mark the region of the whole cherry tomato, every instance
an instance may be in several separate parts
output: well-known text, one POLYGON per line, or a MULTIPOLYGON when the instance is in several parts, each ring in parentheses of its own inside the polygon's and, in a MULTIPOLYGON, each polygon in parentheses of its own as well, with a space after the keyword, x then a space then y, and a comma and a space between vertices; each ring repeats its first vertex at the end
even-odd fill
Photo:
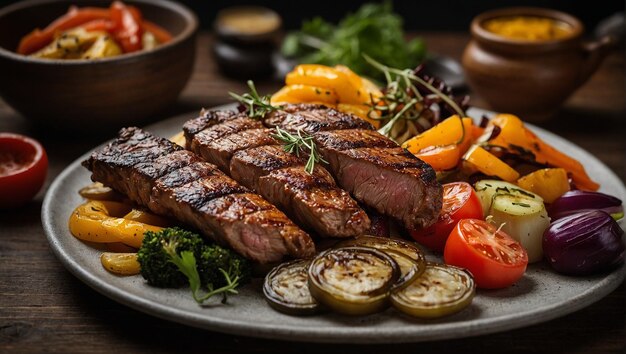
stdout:
POLYGON ((471 218, 482 219, 483 215, 482 209, 480 201, 471 185, 464 182, 454 182, 443 185, 443 203, 441 212, 436 223, 428 228, 417 230, 410 230, 410 233, 414 240, 434 251, 443 252, 448 236, 459 220, 471 218))
POLYGON ((48 161, 46 153, 42 146, 36 140, 21 135, 9 133, 0 133, 0 208, 5 208, 16 207, 24 204, 33 198, 41 188, 45 180, 48 166, 48 161))
POLYGON ((468 269, 474 276, 478 288, 494 289, 508 287, 514 283, 522 277, 527 267, 528 261, 527 253, 520 243, 515 240, 492 224, 482 220, 474 219, 462 219, 451 233, 446 243, 444 253, 444 260, 446 264, 454 265, 468 269))

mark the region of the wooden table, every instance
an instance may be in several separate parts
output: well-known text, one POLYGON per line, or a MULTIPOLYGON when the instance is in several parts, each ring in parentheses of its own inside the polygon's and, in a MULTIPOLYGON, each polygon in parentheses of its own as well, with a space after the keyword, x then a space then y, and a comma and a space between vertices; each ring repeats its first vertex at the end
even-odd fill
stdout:
MULTIPOLYGON (((194 329, 154 318, 114 302, 92 290, 67 272, 51 252, 40 224, 40 209, 45 189, 35 200, 22 209, 0 212, 0 352, 140 352, 189 351, 278 353, 290 351, 304 353, 341 353, 352 349, 359 353, 436 351, 441 352, 540 352, 597 353, 624 352, 626 347, 625 312, 626 290, 624 284, 604 299, 576 313, 542 324, 497 334, 440 342, 375 346, 360 346, 292 343, 228 335, 194 329)), ((609 57, 592 79, 571 98, 555 120, 542 126, 559 134, 590 151, 626 181, 626 149, 624 123, 626 109, 624 83, 624 54, 618 53, 609 57)), ((242 84, 223 78, 217 73, 209 54, 210 37, 205 33, 199 39, 198 55, 195 73, 176 106, 155 119, 228 102, 228 90, 245 91, 242 84)), ((90 148, 109 138, 82 138, 78 136, 51 136, 30 128, 26 121, 0 100, 0 131, 12 131, 34 136, 44 144, 49 154, 50 166, 47 185, 73 160, 90 148)), ((467 39, 465 34, 423 33, 423 37, 433 52, 459 58, 467 39)), ((266 83, 258 85, 264 93, 276 89, 277 83, 266 83)), ((475 96, 472 104, 481 107, 485 103, 475 96)))

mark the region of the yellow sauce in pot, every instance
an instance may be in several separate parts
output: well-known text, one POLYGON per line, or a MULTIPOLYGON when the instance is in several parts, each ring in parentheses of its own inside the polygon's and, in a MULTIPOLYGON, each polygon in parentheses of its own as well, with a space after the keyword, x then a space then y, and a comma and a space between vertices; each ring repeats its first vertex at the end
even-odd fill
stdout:
POLYGON ((522 16, 515 16, 513 17, 501 17, 492 19, 484 22, 483 27, 488 31, 501 36, 512 39, 535 41, 545 41, 562 39, 569 36, 572 32, 571 26, 564 22, 544 17, 522 16))

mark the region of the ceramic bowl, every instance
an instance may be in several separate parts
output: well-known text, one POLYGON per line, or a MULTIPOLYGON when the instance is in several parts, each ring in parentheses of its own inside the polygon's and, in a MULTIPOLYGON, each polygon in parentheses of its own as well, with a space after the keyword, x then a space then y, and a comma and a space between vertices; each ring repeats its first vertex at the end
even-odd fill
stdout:
POLYGON ((37 27, 41 28, 65 13, 71 5, 109 7, 111 0, 89 0, 77 2, 70 0, 28 0, 0 9, 0 96, 12 107, 32 121, 36 127, 88 132, 100 129, 116 129, 121 126, 140 123, 174 102, 186 84, 192 72, 195 55, 195 37, 199 23, 193 12, 178 3, 164 0, 126 0, 126 4, 138 7, 145 18, 163 27, 173 35, 173 40, 150 51, 143 51, 97 60, 55 60, 34 58, 17 54, 15 50, 21 38, 37 27))
POLYGON ((582 23, 576 18, 563 12, 541 8, 518 7, 501 9, 483 13, 473 19, 471 26, 472 38, 464 52, 462 62, 468 83, 474 92, 487 101, 491 108, 497 111, 517 114, 527 121, 540 121, 552 116, 570 95, 590 77, 614 44, 613 38, 605 37, 593 42, 583 42, 582 37, 584 30, 582 23), (561 23, 569 27, 570 33, 562 39, 534 41, 507 38, 488 31, 484 26, 486 21, 496 18, 516 17, 525 16, 547 18, 561 23))

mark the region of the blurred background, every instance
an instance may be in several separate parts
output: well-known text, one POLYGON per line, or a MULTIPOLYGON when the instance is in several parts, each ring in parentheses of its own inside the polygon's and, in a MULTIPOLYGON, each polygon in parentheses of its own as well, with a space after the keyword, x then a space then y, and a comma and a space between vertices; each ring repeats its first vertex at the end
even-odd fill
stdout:
MULTIPOLYGON (((616 12, 624 12, 624 2, 615 0, 587 1, 561 0, 541 0, 521 1, 499 0, 445 1, 409 1, 395 0, 393 4, 395 11, 403 16, 405 20, 405 28, 409 30, 458 31, 467 29, 472 18, 476 15, 486 10, 503 7, 518 6, 537 6, 557 9, 574 15, 581 19, 589 30, 594 28, 600 21, 616 12)), ((286 29, 294 29, 299 27, 303 19, 317 16, 321 16, 329 21, 335 22, 342 18, 348 12, 357 10, 360 5, 366 2, 353 0, 331 1, 279 1, 243 0, 182 0, 181 2, 193 9, 198 15, 204 28, 210 28, 218 10, 231 6, 240 5, 262 5, 272 8, 282 16, 286 29)), ((0 5, 6 5, 17 0, 0 0, 0 5)))

